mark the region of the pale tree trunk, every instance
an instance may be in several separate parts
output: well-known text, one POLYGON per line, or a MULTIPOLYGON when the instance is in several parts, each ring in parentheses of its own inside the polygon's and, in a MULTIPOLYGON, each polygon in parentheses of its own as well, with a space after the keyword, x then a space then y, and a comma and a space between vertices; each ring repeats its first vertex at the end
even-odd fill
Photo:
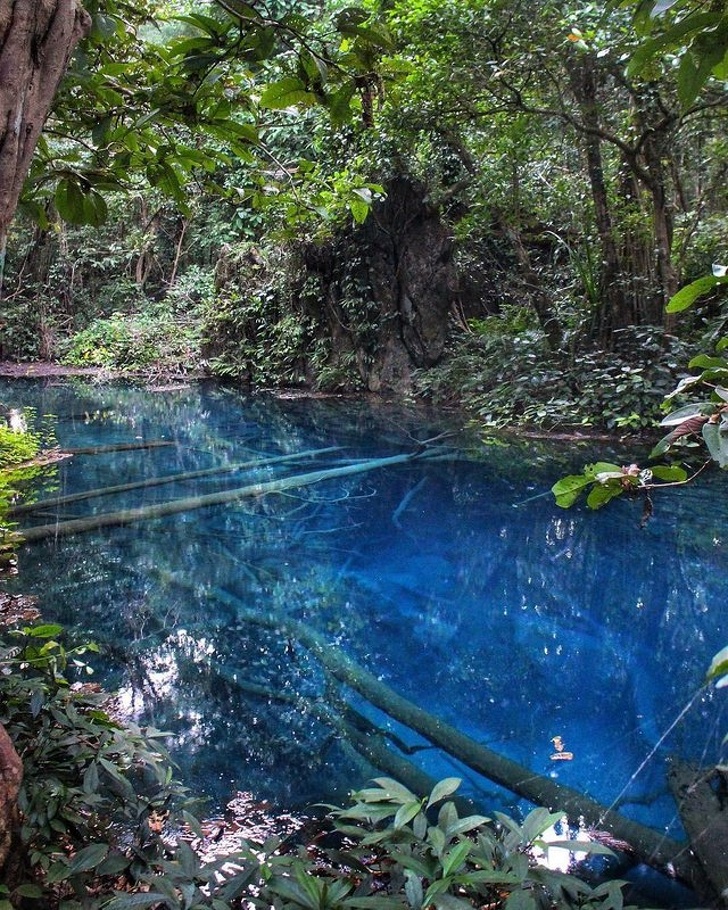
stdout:
POLYGON ((78 0, 0 0, 0 268, 3 262, 8 228, 14 215, 36 145, 74 48, 90 27, 91 19, 78 0))
MULTIPOLYGON (((8 228, 15 213, 35 148, 71 55, 78 42, 89 30, 92 21, 79 0, 0 0, 0 300, 8 228)), ((0 870, 6 862, 17 820, 17 796, 22 778, 22 763, 5 729, 0 724, 0 870)))

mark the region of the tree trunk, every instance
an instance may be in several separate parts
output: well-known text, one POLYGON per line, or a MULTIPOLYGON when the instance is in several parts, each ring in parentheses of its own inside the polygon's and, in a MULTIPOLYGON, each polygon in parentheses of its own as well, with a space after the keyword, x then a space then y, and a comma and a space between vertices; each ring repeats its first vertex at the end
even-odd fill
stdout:
MULTIPOLYGON (((15 212, 36 145, 74 48, 90 27, 91 19, 78 0, 0 0, 0 296, 8 229, 15 212)), ((0 869, 4 864, 10 849, 17 811, 16 800, 22 778, 22 763, 5 729, 0 724, 0 869)))
POLYGON ((0 0, 0 257, 4 250, 8 227, 14 215, 36 145, 74 48, 90 27, 91 19, 78 0, 0 0))
POLYGON ((22 763, 11 740, 4 727, 0 724, 0 871, 2 871, 10 852, 17 823, 17 797, 22 780, 22 763))
POLYGON ((624 288, 623 274, 610 207, 608 190, 606 186, 600 136, 600 117, 597 95, 597 78, 593 59, 589 55, 570 61, 568 69, 571 90, 582 117, 585 129, 582 134, 596 227, 600 238, 602 266, 599 283, 601 291, 601 306, 596 315, 596 332, 602 341, 610 342, 612 331, 632 324, 634 315, 624 288))

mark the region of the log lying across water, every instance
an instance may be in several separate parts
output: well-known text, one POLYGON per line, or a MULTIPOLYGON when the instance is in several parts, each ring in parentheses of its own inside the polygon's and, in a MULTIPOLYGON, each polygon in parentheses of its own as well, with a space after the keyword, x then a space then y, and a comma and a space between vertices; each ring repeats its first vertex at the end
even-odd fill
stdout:
MULTIPOLYGON (((638 860, 659 868, 670 868, 683 880, 691 883, 700 881, 699 871, 687 846, 624 816, 607 806, 576 790, 537 773, 495 752, 401 696, 350 658, 308 625, 288 618, 280 614, 260 614, 242 607, 238 601, 240 619, 272 628, 297 641, 318 659, 331 675, 360 694, 376 707, 422 736, 481 775, 537 805, 565 812, 573 821, 581 816, 588 827, 607 829, 616 839, 628 843, 638 860)), ((238 600, 219 588, 214 595, 228 601, 238 600)))
POLYGON ((106 454, 114 452, 151 449, 165 447, 176 446, 175 442, 167 440, 153 440, 149 441, 138 441, 115 444, 97 446, 73 448, 67 449, 65 454, 76 455, 89 455, 106 454))
POLYGON ((339 446, 326 448, 267 458, 203 469, 172 475, 168 475, 65 495, 17 506, 9 510, 9 515, 13 517, 34 512, 44 511, 51 507, 55 507, 94 498, 121 493, 137 489, 146 489, 157 486, 228 473, 265 467, 286 462, 303 460, 339 450, 339 446))
POLYGON ((426 449, 411 453, 365 460, 333 468, 327 468, 265 482, 261 482, 234 489, 135 508, 31 527, 18 532, 23 541, 29 542, 87 532, 103 527, 121 526, 207 507, 231 503, 245 499, 295 489, 324 481, 371 471, 428 457, 430 450, 426 449))

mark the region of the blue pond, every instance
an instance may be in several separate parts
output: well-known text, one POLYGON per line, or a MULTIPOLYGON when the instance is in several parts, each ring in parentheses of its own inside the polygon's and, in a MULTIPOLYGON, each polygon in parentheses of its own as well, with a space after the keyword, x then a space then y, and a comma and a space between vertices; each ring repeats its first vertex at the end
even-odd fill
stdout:
MULTIPOLYGON (((250 620, 250 614, 282 613, 304 622, 397 692, 494 750, 584 793, 646 824, 682 836, 665 777, 670 755, 714 763, 727 725, 720 695, 698 690, 711 656, 728 641, 728 484, 720 475, 658 498, 653 519, 640 530, 641 505, 622 501, 599 513, 558 509, 547 491, 556 478, 607 451, 529 441, 485 445, 461 433, 447 439, 448 458, 399 464, 268 495, 28 544, 22 549, 15 589, 38 594, 42 613, 103 646, 97 673, 116 690, 127 717, 173 732, 170 745, 184 781, 220 806, 239 788, 287 807, 337 800, 377 772, 307 704, 341 711, 345 702, 393 737, 391 745, 422 746, 406 756, 434 778, 461 776, 464 790, 490 811, 519 809, 519 801, 328 678, 317 660, 296 639, 250 620), (554 736, 574 758, 554 762, 554 736)), ((43 499, 256 461, 268 464, 60 503, 19 518, 22 528, 193 496, 405 452, 451 428, 443 417, 380 402, 291 400, 246 395, 211 384, 156 391, 78 382, 6 381, 0 385, 0 401, 47 415, 62 449, 163 441, 169 445, 76 455, 58 466, 36 495, 43 499), (295 453, 300 460, 271 461, 295 453)))

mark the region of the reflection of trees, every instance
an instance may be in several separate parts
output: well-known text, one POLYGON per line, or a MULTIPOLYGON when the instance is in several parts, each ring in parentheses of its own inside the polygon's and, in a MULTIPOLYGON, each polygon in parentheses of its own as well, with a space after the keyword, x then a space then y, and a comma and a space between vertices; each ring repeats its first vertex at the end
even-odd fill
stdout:
MULTIPOLYGON (((52 591, 55 616, 109 642, 109 669, 132 715, 175 731, 180 759, 213 789, 234 777, 269 794, 284 780, 322 798, 333 762, 366 773, 320 718, 287 695, 329 705, 341 695, 294 642, 257 631, 213 592, 222 588, 248 610, 274 610, 304 620, 401 693, 478 739, 543 773, 549 773, 550 738, 558 732, 578 759, 558 773, 605 800, 617 795, 689 694, 724 633, 715 615, 725 601, 724 554, 703 517, 694 536, 667 504, 642 532, 628 502, 602 515, 566 514, 536 494, 559 473, 551 466, 539 488, 541 468, 516 466, 511 447, 482 452, 479 460, 397 467, 365 478, 340 478, 322 487, 203 511, 59 544, 44 543, 24 552, 22 585, 52 591), (265 701, 255 687, 278 695, 265 701)), ((417 416, 354 403, 245 401, 237 392, 202 386, 164 396, 143 396, 133 389, 42 390, 43 407, 55 406, 61 440, 77 433, 88 443, 146 436, 176 441, 171 451, 119 454, 112 469, 114 482, 238 461, 248 452, 282 453, 322 445, 352 445, 363 435, 363 455, 386 454, 411 446, 411 437, 433 435, 433 428, 417 426, 417 416), (81 415, 90 409, 101 416, 88 422, 81 415)), ((109 463, 91 458, 62 468, 69 489, 109 483, 109 463)), ((698 712, 670 747, 693 753, 706 741, 698 712)), ((661 764, 651 766, 645 789, 660 793, 661 764)), ((226 485, 225 478, 198 479, 205 491, 226 485)), ((430 753, 422 758, 435 776, 443 770, 430 753)), ((81 515, 93 505, 79 501, 68 506, 81 515)), ((161 486, 149 497, 180 495, 161 486)))

